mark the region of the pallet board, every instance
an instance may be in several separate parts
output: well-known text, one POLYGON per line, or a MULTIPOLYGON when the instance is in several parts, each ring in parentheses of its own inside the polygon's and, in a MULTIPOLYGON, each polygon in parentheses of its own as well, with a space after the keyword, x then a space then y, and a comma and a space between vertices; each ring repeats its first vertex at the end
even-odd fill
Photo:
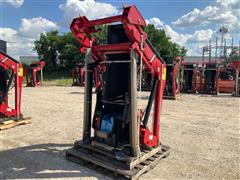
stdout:
POLYGON ((179 100, 182 100, 184 98, 180 95, 176 95, 178 96, 173 97, 175 96, 164 96, 164 99, 179 100))
MULTIPOLYGON (((137 179, 143 174, 147 172, 156 166, 162 158, 166 157, 169 155, 170 151, 169 147, 165 146, 163 146, 163 148, 159 151, 154 154, 141 162, 140 162, 130 170, 117 165, 114 161, 100 158, 97 157, 99 156, 95 156, 93 151, 91 152, 86 153, 82 151, 77 150, 73 148, 69 149, 66 153, 66 159, 79 164, 83 166, 83 164, 92 169, 97 170, 96 166, 102 167, 100 168, 103 169, 99 172, 103 173, 105 169, 106 170, 111 171, 115 176, 120 175, 125 178, 130 179, 137 179)), ((109 172, 105 174, 109 175, 109 172)))
POLYGON ((30 124, 32 121, 30 117, 26 118, 25 118, 21 120, 12 120, 0 121, 0 130, 3 130, 15 127, 21 125, 30 124))

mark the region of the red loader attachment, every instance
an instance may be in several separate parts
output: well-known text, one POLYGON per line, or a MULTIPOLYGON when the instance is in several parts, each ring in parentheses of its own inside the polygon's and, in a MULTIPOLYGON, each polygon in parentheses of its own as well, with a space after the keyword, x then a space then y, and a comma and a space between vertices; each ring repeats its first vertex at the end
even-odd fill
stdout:
POLYGON ((234 89, 235 79, 234 81, 235 76, 234 78, 235 71, 234 68, 233 68, 229 66, 227 67, 220 67, 218 82, 219 89, 219 93, 233 93, 234 89))
POLYGON ((183 75, 183 79, 181 87, 181 92, 190 93, 199 93, 208 94, 229 93, 233 93, 234 89, 235 79, 234 75, 235 71, 232 65, 228 65, 227 67, 221 67, 221 63, 219 62, 207 62, 203 63, 197 62, 183 62, 182 64, 184 72, 183 75))
POLYGON ((198 73, 199 75, 198 67, 199 63, 195 62, 182 62, 183 72, 183 74, 181 86, 181 92, 188 93, 196 93, 197 91, 197 83, 198 73))
POLYGON ((174 59, 170 57, 165 57, 164 59, 166 63, 166 70, 167 68, 166 77, 166 85, 164 91, 164 98, 171 99, 179 99, 180 97, 180 82, 181 76, 180 72, 181 68, 181 62, 183 60, 179 57, 177 57, 174 59))
POLYGON ((83 140, 75 142, 74 148, 67 151, 67 159, 74 161, 84 160, 110 170, 117 174, 132 178, 137 178, 169 153, 168 148, 160 143, 160 117, 162 106, 163 93, 165 85, 165 65, 163 60, 156 52, 147 38, 146 33, 141 29, 146 26, 145 21, 135 6, 124 7, 121 15, 90 21, 85 16, 79 17, 74 19, 71 25, 71 29, 76 38, 82 44, 80 51, 86 53, 85 64, 85 91, 83 135, 83 140), (147 105, 145 109, 138 109, 137 104, 137 69, 142 62, 153 77, 153 85, 147 105), (108 25, 107 44, 102 45, 98 45, 92 35, 98 31, 95 27, 106 24, 112 24, 108 25), (96 89, 96 105, 92 117, 92 97, 93 75, 97 70, 96 89), (148 158, 153 158, 153 162, 147 165, 148 168, 136 168, 139 164, 145 162, 148 158), (154 104, 154 110, 152 124, 152 132, 149 128, 148 122, 153 104, 154 104), (91 134, 91 126, 94 130, 94 134, 91 134))
POLYGON ((222 63, 218 62, 207 62, 203 63, 201 68, 200 69, 200 74, 199 72, 200 77, 197 80, 197 87, 198 91, 202 94, 208 94, 217 95, 219 92, 219 80, 220 64, 222 63))
POLYGON ((235 96, 239 97, 240 95, 240 60, 237 60, 233 61, 228 65, 234 68, 235 72, 235 83, 234 87, 233 96, 235 96))
POLYGON ((40 62, 35 62, 30 65, 30 67, 26 68, 26 72, 25 76, 26 74, 27 87, 32 87, 41 86, 42 84, 42 70, 45 65, 45 62, 43 61, 38 61, 40 62))
POLYGON ((16 125, 29 123, 29 120, 25 121, 21 112, 21 103, 22 87, 23 69, 22 64, 6 54, 0 51, 0 130, 5 129, 16 126, 16 125), (8 99, 9 93, 9 92, 11 88, 15 89, 14 100, 15 106, 10 108, 8 99))
MULTIPOLYGON (((72 72, 72 76, 73 82, 72 86, 84 86, 85 82, 85 65, 81 63, 79 64, 78 64, 73 68, 72 72)), ((95 69, 93 81, 93 85, 95 86, 99 84, 100 83, 98 78, 97 78, 99 73, 100 74, 102 70, 101 71, 101 66, 97 66, 99 67, 95 69)))
POLYGON ((73 82, 72 86, 84 86, 85 78, 85 73, 84 64, 80 63, 78 64, 73 68, 72 72, 72 76, 73 82))

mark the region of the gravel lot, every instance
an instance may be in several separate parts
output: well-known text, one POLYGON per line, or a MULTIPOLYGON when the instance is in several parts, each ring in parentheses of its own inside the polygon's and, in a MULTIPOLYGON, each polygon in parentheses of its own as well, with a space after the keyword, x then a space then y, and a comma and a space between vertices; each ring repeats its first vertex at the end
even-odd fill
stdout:
MULTIPOLYGON (((140 179, 186 179, 190 178, 197 179, 240 179, 240 162, 239 158, 240 152, 240 129, 239 98, 230 97, 232 96, 225 94, 217 96, 183 95, 183 100, 176 101, 170 100, 164 100, 161 128, 161 142, 171 147, 171 154, 148 173, 143 175, 140 179)), ((81 137, 82 131, 83 103, 83 88, 75 87, 53 87, 23 88, 22 111, 26 117, 28 116, 32 117, 33 123, 28 125, 20 126, 11 129, 0 131, 0 179, 35 179, 39 178, 54 179, 111 179, 111 178, 84 167, 65 160, 65 150, 71 147, 73 142, 81 137)), ((142 103, 146 103, 146 98, 143 98, 142 103)), ((148 95, 143 92, 143 97, 148 95)))

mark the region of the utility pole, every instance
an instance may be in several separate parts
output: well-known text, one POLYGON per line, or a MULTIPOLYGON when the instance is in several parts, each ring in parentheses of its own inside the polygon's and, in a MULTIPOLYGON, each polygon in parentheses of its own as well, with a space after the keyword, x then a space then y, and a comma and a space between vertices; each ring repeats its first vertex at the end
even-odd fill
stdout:
POLYGON ((223 27, 220 27, 219 31, 221 34, 221 49, 220 47, 221 51, 221 54, 222 58, 225 58, 225 48, 226 40, 225 42, 226 38, 226 36, 225 38, 227 31, 228 33, 228 28, 224 27, 226 26, 221 26, 223 27))
POLYGON ((218 43, 218 37, 216 37, 215 51, 215 63, 217 60, 217 53, 218 47, 217 49, 218 43))
POLYGON ((209 52, 209 62, 211 62, 211 53, 212 49, 211 44, 211 38, 209 41, 208 54, 209 52))

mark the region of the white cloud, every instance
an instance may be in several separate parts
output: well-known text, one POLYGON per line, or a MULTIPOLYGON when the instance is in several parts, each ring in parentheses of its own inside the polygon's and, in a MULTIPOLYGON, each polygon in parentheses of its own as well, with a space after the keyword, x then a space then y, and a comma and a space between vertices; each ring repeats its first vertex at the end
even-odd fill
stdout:
POLYGON ((234 36, 238 36, 239 40, 240 38, 240 21, 236 21, 236 22, 229 24, 221 24, 225 27, 228 28, 228 34, 230 34, 234 36))
POLYGON ((170 37, 172 41, 177 43, 178 44, 183 46, 187 44, 186 43, 191 36, 192 35, 186 34, 182 34, 175 31, 168 25, 164 25, 162 29, 164 30, 166 34, 170 37))
POLYGON ((184 15, 176 20, 173 24, 174 25, 178 27, 184 27, 196 25, 206 25, 212 23, 222 24, 223 23, 232 23, 237 21, 239 19, 231 12, 233 11, 229 10, 228 9, 223 11, 223 8, 221 8, 214 6, 208 6, 202 10, 200 10, 196 8, 192 11, 184 15))
POLYGON ((169 25, 164 25, 164 24, 159 18, 155 17, 154 17, 152 18, 151 18, 147 20, 146 21, 147 24, 151 24, 155 26, 155 28, 159 29, 163 29, 165 31, 166 35, 170 37, 172 41, 178 43, 180 45, 185 45, 185 44, 190 37, 190 35, 186 34, 182 34, 178 33, 172 29, 169 25))
POLYGON ((182 34, 184 33, 179 33, 172 28, 171 26, 166 24, 164 25, 160 19, 156 18, 152 18, 148 20, 146 20, 147 24, 153 24, 156 28, 161 29, 165 31, 166 35, 170 37, 172 41, 178 44, 187 48, 188 50, 187 56, 188 55, 200 55, 201 53, 202 47, 206 45, 212 37, 214 33, 214 31, 210 29, 202 30, 197 30, 191 34, 186 34, 188 33, 182 34))
POLYGON ((187 54, 187 56, 198 56, 199 54, 195 51, 191 49, 188 49, 187 54))
POLYGON ((214 32, 210 29, 204 30, 198 30, 196 31, 192 34, 185 34, 179 33, 173 30, 169 25, 165 25, 163 28, 168 36, 170 37, 172 41, 180 45, 185 47, 188 50, 187 55, 201 55, 202 47, 207 45, 209 41, 213 36, 214 32))
POLYGON ((17 33, 17 31, 13 29, 9 28, 4 28, 0 27, 0 33, 1 31, 0 35, 0 39, 2 39, 6 40, 10 42, 13 42, 14 41, 14 37, 17 33))
POLYGON ((16 8, 20 7, 20 5, 21 7, 24 2, 24 0, 7 0, 5 1, 16 8))
POLYGON ((117 8, 114 6, 108 3, 103 3, 97 2, 93 0, 85 0, 81 1, 77 0, 66 0, 66 3, 64 4, 59 5, 59 8, 64 11, 63 24, 63 25, 68 26, 69 26, 72 21, 72 19, 80 15, 81 16, 87 16, 87 18, 92 19, 101 18, 109 16, 116 15, 118 12, 117 8))
POLYGON ((239 5, 240 6, 239 0, 217 0, 216 3, 216 5, 223 6, 226 8, 235 10, 236 9, 240 10, 239 9, 239 5))
POLYGON ((187 50, 187 55, 193 55, 191 56, 201 55, 202 47, 206 45, 213 36, 214 32, 210 29, 202 30, 197 30, 191 34, 190 33, 186 33, 186 34, 176 32, 172 27, 168 25, 165 25, 159 29, 163 29, 165 31, 166 35, 170 37, 172 41, 180 45, 181 46, 185 47, 188 51, 187 50))
POLYGON ((199 29, 192 33, 191 32, 191 36, 187 40, 185 44, 189 51, 188 54, 201 55, 202 47, 207 45, 209 40, 214 37, 220 37, 220 33, 218 33, 218 29, 223 25, 229 29, 227 36, 235 38, 235 41, 238 41, 240 37, 239 33, 240 31, 240 11, 239 13, 240 5, 239 0, 217 0, 208 6, 202 9, 196 8, 184 15, 180 17, 175 21, 171 24, 175 25, 175 28, 181 27, 185 28, 187 27, 189 32, 197 28, 199 29), (203 30, 203 26, 204 28, 206 30, 203 30))
POLYGON ((33 50, 33 43, 35 39, 31 38, 27 38, 22 36, 19 36, 18 31, 10 28, 4 28, 0 27, 0 39, 7 41, 7 48, 8 54, 12 56, 17 59, 19 58, 19 55, 36 55, 35 51, 34 53, 33 50))
POLYGON ((57 24, 51 21, 41 17, 37 17, 29 19, 24 18, 21 20, 21 24, 19 29, 19 33, 23 35, 31 37, 35 37, 36 39, 40 33, 55 29, 59 29, 58 28, 57 24))
POLYGON ((159 28, 163 26, 164 24, 159 18, 155 17, 152 18, 148 20, 146 20, 147 25, 148 24, 152 24, 157 28, 159 28))
POLYGON ((53 22, 48 20, 41 17, 37 17, 37 18, 28 19, 22 18, 20 28, 17 30, 9 28, 0 27, 0 39, 7 41, 7 48, 8 54, 18 59, 20 55, 37 55, 37 53, 33 51, 34 45, 34 41, 39 37, 40 33, 49 31, 58 28, 58 26, 53 22))
POLYGON ((210 29, 206 29, 208 30, 199 30, 195 31, 191 37, 191 38, 188 39, 188 41, 195 42, 207 42, 211 39, 214 32, 210 29))

